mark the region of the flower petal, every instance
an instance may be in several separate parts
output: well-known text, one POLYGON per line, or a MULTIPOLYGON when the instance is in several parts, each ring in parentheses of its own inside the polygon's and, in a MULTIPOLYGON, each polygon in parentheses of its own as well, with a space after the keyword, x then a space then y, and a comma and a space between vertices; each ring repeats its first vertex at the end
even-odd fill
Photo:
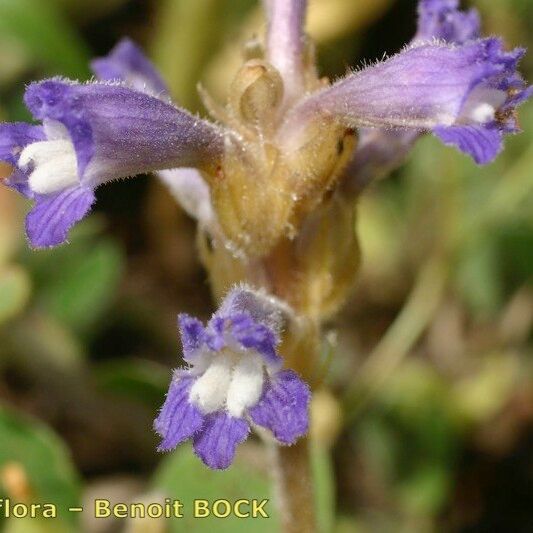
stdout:
POLYGON ((307 0, 263 0, 268 22, 267 35, 267 59, 280 73, 284 82, 286 96, 291 97, 295 95, 302 89, 303 83, 304 28, 307 5, 307 0))
POLYGON ((21 122, 15 123, 0 123, 0 160, 16 165, 18 161, 18 157, 23 148, 29 144, 46 139, 45 135, 41 126, 37 126, 21 122))
POLYGON ((249 433, 249 426, 247 422, 242 419, 232 417, 223 412, 206 415, 205 424, 201 431, 194 435, 193 442, 195 452, 206 465, 213 469, 225 469, 229 467, 233 461, 237 446, 245 440, 249 433))
POLYGON ((390 173, 402 163, 412 148, 415 142, 420 136, 421 132, 417 130, 372 128, 361 128, 358 133, 358 143, 351 160, 343 173, 342 181, 344 194, 356 195, 360 192, 370 183, 390 173))
POLYGON ((266 325, 277 334, 281 331, 283 319, 282 314, 291 312, 288 308, 287 304, 261 290, 255 290, 246 285, 240 285, 230 290, 220 305, 217 315, 222 316, 227 316, 244 313, 250 316, 254 321, 266 325))
POLYGON ((209 187, 199 171, 193 168, 176 168, 178 169, 165 170, 158 172, 158 176, 168 188, 176 200, 187 213, 192 217, 197 220, 202 227, 209 229, 213 228, 216 223, 216 216, 211 201, 211 197, 209 187))
POLYGON ((215 314, 207 324, 205 341, 210 350, 217 352, 221 351, 227 345, 226 332, 226 327, 229 322, 227 322, 225 317, 221 317, 215 314))
POLYGON ((284 444, 292 444, 300 437, 307 433, 309 423, 308 408, 311 396, 309 388, 293 370, 284 370, 273 376, 270 382, 265 388, 262 396, 257 405, 248 411, 253 421, 257 424, 271 430, 277 440, 284 444))
POLYGON ((35 196, 35 205, 26 217, 26 232, 31 245, 36 248, 45 248, 54 246, 64 243, 72 226, 86 216, 95 200, 93 189, 82 186, 72 187, 55 194, 35 196))
POLYGON ((282 363, 282 359, 278 354, 276 348, 279 342, 276 332, 267 325, 256 321, 247 312, 222 315, 219 311, 213 317, 210 321, 207 328, 206 342, 210 349, 214 351, 220 351, 226 346, 234 344, 233 347, 248 350, 252 350, 260 354, 263 358, 266 365, 273 369, 278 369, 282 363))
MULTIPOLYGON (((388 174, 401 165, 423 132, 404 129, 368 128, 360 128, 356 150, 344 173, 344 192, 352 195, 357 194, 372 181, 380 178, 388 174)), ((461 44, 480 36, 480 19, 477 10, 459 11, 459 0, 420 0, 418 6, 418 29, 413 41, 429 41, 433 39, 439 39, 450 43, 461 44)))
POLYGON ((42 127, 23 123, 2 123, 0 126, 0 161, 6 162, 14 167, 13 174, 2 183, 13 188, 25 196, 29 197, 33 196, 28 184, 28 178, 27 173, 17 168, 18 159, 21 151, 28 145, 45 139, 45 135, 42 127))
POLYGON ((117 80, 124 81, 130 86, 138 91, 147 93, 157 97, 168 96, 168 89, 163 79, 156 68, 144 54, 142 50, 130 39, 124 38, 117 44, 107 56, 94 59, 91 63, 91 67, 93 71, 100 80, 110 81, 117 80))
POLYGON ((434 134, 447 145, 454 146, 463 152, 468 154, 473 158, 476 163, 481 165, 489 163, 500 153, 503 147, 503 135, 496 125, 492 127, 482 126, 464 126, 438 127, 433 130, 434 134))
POLYGON ((420 0, 418 6, 418 29, 415 40, 424 40, 437 39, 452 43, 462 44, 470 40, 479 38, 480 34, 480 19, 479 14, 476 9, 465 11, 459 10, 459 0, 420 0))
POLYGON ((198 351, 202 347, 205 336, 205 329, 201 321, 193 317, 186 314, 180 314, 178 317, 178 322, 183 348, 183 358, 189 362, 193 360, 198 351))
POLYGON ((401 127, 419 129, 429 129, 442 125, 452 125, 460 115, 463 104, 476 86, 491 80, 498 80, 503 74, 515 72, 516 62, 515 53, 504 54, 497 40, 488 39, 474 42, 461 46, 452 46, 439 43, 415 45, 385 61, 351 75, 330 87, 311 96, 296 108, 295 112, 320 113, 330 114, 352 127, 401 127))
POLYGON ((174 448, 181 443, 189 438, 201 428, 203 423, 204 418, 199 409, 189 402, 189 391, 195 379, 181 376, 177 372, 173 379, 167 394, 166 400, 159 414, 154 423, 154 429, 163 439, 157 451, 168 451, 174 448))
POLYGON ((256 405, 261 396, 262 392, 265 375, 264 368, 264 363, 261 357, 253 354, 247 354, 234 366, 230 383, 227 391, 226 404, 226 410, 234 417, 243 417, 246 410, 252 406, 256 405))
POLYGON ((271 328, 264 324, 256 322, 250 315, 244 313, 231 317, 231 324, 229 327, 232 338, 236 341, 244 348, 248 350, 252 349, 262 355, 266 364, 272 367, 276 368, 281 365, 282 361, 276 350, 279 339, 276 334, 271 328))
POLYGON ((25 103, 36 119, 60 122, 66 127, 76 150, 79 175, 85 183, 90 183, 93 187, 109 180, 155 170, 180 166, 209 167, 220 156, 223 142, 220 131, 217 127, 163 101, 124 86, 101 83, 82 84, 55 79, 30 84, 25 95, 25 103))
POLYGON ((290 310, 288 306, 274 297, 245 285, 235 287, 229 292, 221 303, 219 308, 208 324, 206 342, 212 350, 219 351, 229 344, 236 344, 237 348, 254 351, 262 356, 266 365, 272 370, 278 370, 283 362, 277 351, 277 346, 280 341, 279 337, 283 320, 283 314, 289 314, 290 310))

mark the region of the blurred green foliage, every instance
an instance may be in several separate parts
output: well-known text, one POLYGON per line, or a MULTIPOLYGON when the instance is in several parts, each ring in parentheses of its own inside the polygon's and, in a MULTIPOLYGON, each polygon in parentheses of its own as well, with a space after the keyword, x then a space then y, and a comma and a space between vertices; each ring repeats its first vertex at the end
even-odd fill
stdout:
MULTIPOLYGON (((80 481, 67 450, 62 442, 47 428, 35 421, 27 420, 18 414, 3 408, 0 411, 0 436, 2 444, 0 448, 0 461, 4 485, 16 492, 19 491, 28 498, 27 503, 54 503, 58 508, 58 527, 61 531, 63 521, 76 524, 77 515, 66 512, 69 508, 79 505, 80 497, 80 481), (17 469, 21 469, 20 475, 17 469)), ((17 518, 12 518, 11 522, 16 522, 17 518)), ((12 527, 8 526, 9 530, 14 531, 12 527)))
POLYGON ((34 0, 0 0, 0 30, 3 39, 11 39, 24 49, 29 61, 44 66, 46 73, 77 78, 87 77, 89 71, 87 64, 89 57, 88 48, 74 27, 68 23, 63 13, 55 7, 55 2, 34 0))
MULTIPOLYGON (((525 453, 533 408, 531 350, 533 311, 533 107, 529 103, 520 112, 524 133, 508 140, 506 149, 494 165, 481 169, 428 136, 418 143, 407 164, 387 179, 373 185, 360 200, 358 230, 363 250, 363 266, 353 300, 335 326, 338 336, 327 384, 346 408, 343 428, 330 449, 331 436, 316 445, 317 507, 323 532, 525 531, 532 507, 525 453)), ((179 310, 210 314, 203 273, 194 257, 193 227, 145 177, 102 190, 99 211, 77 229, 69 246, 46 252, 29 251, 23 238, 22 215, 26 208, 13 193, 0 188, 0 391, 4 405, 0 410, 0 484, 2 496, 22 497, 6 477, 15 464, 32 499, 52 501, 63 507, 77 504, 101 478, 127 474, 141 483, 121 499, 163 493, 174 498, 271 497, 266 459, 254 442, 244 449, 235 467, 226 473, 208 472, 186 447, 161 460, 156 454, 150 423, 163 398, 171 368, 180 365, 174 318, 179 310), (167 230, 154 238, 154 227, 167 230)), ((103 54, 122 34, 137 38, 156 59, 179 102, 200 110, 195 84, 201 80, 214 95, 224 94, 239 54, 234 42, 261 30, 256 3, 251 0, 173 0, 142 2, 131 0, 0 0, 0 116, 7 120, 28 119, 21 100, 24 84, 40 76, 59 75, 87 79, 90 55, 103 54)), ((315 0, 309 28, 319 39, 319 56, 328 74, 341 75, 345 66, 373 56, 375 50, 395 52, 415 27, 397 21, 413 21, 415 1, 315 0), (328 20, 343 20, 336 34, 328 20)), ((533 4, 528 0, 477 0, 488 33, 502 33, 510 44, 533 45, 529 22, 533 19, 533 4)), ((164 523, 171 531, 246 530, 249 522, 230 521, 164 523)), ((4 523, 4 531, 45 532, 50 525, 35 520, 4 523)), ((94 522, 84 515, 82 526, 54 523, 54 529, 97 531, 94 522)), ((533 54, 524 60, 524 75, 533 80, 533 54)), ((253 522, 254 529, 273 532, 272 520, 253 522)), ((130 531, 143 531, 140 525, 129 524, 130 531)))
POLYGON ((181 500, 186 510, 184 518, 174 520, 169 530, 178 533, 186 529, 202 532, 207 532, 215 528, 222 533, 237 533, 249 531, 252 526, 254 531, 267 533, 278 529, 278 520, 271 492, 268 474, 265 470, 267 458, 263 457, 262 465, 247 464, 241 460, 237 462, 228 470, 221 472, 212 471, 203 467, 194 455, 190 446, 185 445, 178 451, 164 460, 155 474, 153 482, 156 489, 163 490, 165 494, 181 500), (213 501, 220 498, 221 493, 223 498, 233 502, 240 499, 270 500, 265 509, 270 518, 248 519, 231 517, 221 520, 211 516, 201 520, 195 519, 191 511, 194 500, 199 498, 213 501), (259 466, 263 467, 262 471, 257 471, 259 466))

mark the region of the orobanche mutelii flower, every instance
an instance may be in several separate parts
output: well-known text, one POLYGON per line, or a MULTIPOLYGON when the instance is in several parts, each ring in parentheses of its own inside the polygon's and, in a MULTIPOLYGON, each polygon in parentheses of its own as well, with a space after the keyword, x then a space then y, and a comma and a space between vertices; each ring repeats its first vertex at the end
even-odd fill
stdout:
POLYGON ((304 34, 306 0, 263 0, 267 22, 265 43, 245 46, 243 65, 235 75, 226 104, 216 103, 204 89, 201 94, 212 121, 196 117, 173 104, 164 80, 136 45, 128 40, 121 41, 109 55, 92 63, 98 81, 83 83, 57 78, 29 84, 24 102, 40 125, 17 123, 0 125, 0 159, 13 166, 13 174, 4 182, 34 202, 25 222, 28 238, 33 248, 50 247, 65 243, 70 229, 92 209, 96 187, 108 181, 154 170, 186 211, 198 220, 199 247, 214 293, 223 303, 206 327, 192 317, 180 317, 184 357, 190 368, 177 370, 154 428, 162 437, 161 450, 168 450, 190 437, 197 453, 211 468, 227 468, 238 444, 246 438, 250 427, 265 427, 280 444, 291 444, 306 433, 309 390, 294 369, 313 385, 320 348, 320 325, 343 304, 357 271, 358 250, 354 227, 354 199, 365 185, 400 164, 420 136, 428 133, 467 154, 478 164, 490 163, 502 149, 505 135, 518 132, 516 108, 533 94, 516 69, 524 49, 505 50, 499 38, 481 38, 477 11, 459 11, 458 0, 419 0, 418 29, 412 41, 401 52, 331 83, 317 73, 312 41, 304 34), (291 317, 281 329, 279 315, 291 317))
POLYGON ((155 423, 155 429, 164 438, 159 449, 166 452, 191 437, 195 451, 205 464, 214 469, 225 469, 231 464, 237 446, 248 437, 251 422, 268 429, 280 444, 291 445, 308 431, 308 406, 310 398, 309 388, 294 371, 282 368, 283 361, 276 349, 280 341, 279 335, 283 322, 283 305, 261 293, 244 286, 231 290, 206 326, 196 319, 187 315, 180 315, 179 320, 184 359, 191 368, 176 370, 166 400, 155 423))

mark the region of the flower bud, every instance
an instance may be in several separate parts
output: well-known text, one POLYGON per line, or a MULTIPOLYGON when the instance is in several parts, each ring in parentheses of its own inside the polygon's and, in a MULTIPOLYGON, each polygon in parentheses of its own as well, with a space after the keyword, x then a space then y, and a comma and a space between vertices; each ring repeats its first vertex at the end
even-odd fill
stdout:
POLYGON ((282 100, 283 94, 283 83, 279 72, 267 62, 257 59, 253 59, 245 63, 238 73, 231 87, 230 105, 234 113, 244 124, 253 126, 266 131, 272 126, 276 116, 276 112, 282 100))

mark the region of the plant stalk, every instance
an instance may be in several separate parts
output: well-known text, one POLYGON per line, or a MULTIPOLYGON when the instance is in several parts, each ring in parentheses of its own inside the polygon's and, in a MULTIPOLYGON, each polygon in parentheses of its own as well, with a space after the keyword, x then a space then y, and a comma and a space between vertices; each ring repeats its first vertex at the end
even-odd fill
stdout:
POLYGON ((302 438, 295 445, 283 447, 275 445, 273 451, 275 468, 274 473, 278 500, 281 512, 282 529, 283 533, 316 533, 315 503, 309 442, 307 438, 302 438))

